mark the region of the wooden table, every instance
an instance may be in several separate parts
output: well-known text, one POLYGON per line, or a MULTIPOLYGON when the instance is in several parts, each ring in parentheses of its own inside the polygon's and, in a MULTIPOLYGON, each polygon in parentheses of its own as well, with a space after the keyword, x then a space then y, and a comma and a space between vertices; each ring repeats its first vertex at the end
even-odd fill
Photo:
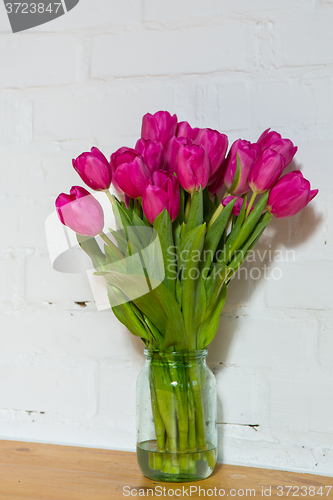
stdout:
POLYGON ((333 499, 333 478, 272 470, 218 464, 212 476, 206 480, 193 483, 158 483, 143 477, 137 465, 135 453, 76 447, 8 441, 0 441, 0 500, 108 500, 137 497, 142 498, 220 498, 223 494, 232 498, 269 498, 274 499, 290 497, 313 499, 323 498, 333 499), (201 490, 199 497, 199 486, 201 490))

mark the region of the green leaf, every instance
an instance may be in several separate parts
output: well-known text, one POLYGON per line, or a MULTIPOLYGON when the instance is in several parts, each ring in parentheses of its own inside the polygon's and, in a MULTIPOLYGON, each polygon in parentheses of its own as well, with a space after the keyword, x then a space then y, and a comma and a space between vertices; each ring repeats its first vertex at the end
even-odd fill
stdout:
POLYGON ((239 250, 236 255, 234 259, 230 262, 229 267, 236 270, 242 265, 245 260, 247 256, 249 251, 253 248, 253 243, 258 241, 258 236, 260 237, 266 227, 271 219, 271 213, 267 212, 262 215, 258 223, 253 231, 243 246, 239 250))
POLYGON ((236 171, 234 177, 233 182, 231 186, 228 190, 230 193, 234 192, 238 185, 240 180, 241 174, 241 164, 238 152, 236 156, 237 158, 237 164, 236 171))
POLYGON ((164 264, 165 274, 165 278, 163 284, 167 287, 175 298, 175 287, 177 272, 177 262, 173 259, 171 259, 170 249, 174 249, 174 243, 172 229, 172 224, 170 216, 166 208, 154 220, 153 228, 157 231, 162 250, 164 264))
POLYGON ((225 283, 221 290, 217 299, 214 303, 212 308, 207 309, 204 320, 201 327, 199 334, 198 349, 202 349, 208 345, 212 341, 216 334, 218 327, 222 310, 226 299, 227 293, 227 287, 225 283))
POLYGON ((204 283, 200 270, 200 262, 204 241, 206 229, 205 223, 186 233, 181 242, 182 248, 183 263, 182 282, 183 293, 182 296, 182 308, 185 327, 189 341, 190 350, 196 349, 196 334, 201 324, 203 312, 205 310, 206 302, 204 283))
POLYGON ((258 222, 267 204, 269 194, 267 191, 263 196, 259 202, 250 214, 246 219, 234 242, 234 248, 235 250, 239 249, 249 236, 258 222))
POLYGON ((126 275, 115 273, 105 273, 105 278, 111 285, 115 286, 125 294, 129 301, 132 301, 140 310, 155 326, 161 334, 164 339, 163 349, 167 349, 173 346, 177 350, 184 350, 188 349, 188 343, 182 314, 179 306, 172 294, 166 287, 155 280, 149 280, 149 287, 145 277, 140 275, 126 275))
POLYGON ((246 206, 246 198, 245 198, 242 205, 240 212, 234 225, 225 243, 221 258, 219 260, 227 265, 233 254, 237 248, 235 243, 240 232, 244 221, 246 206))
POLYGON ((206 235, 203 253, 203 257, 202 270, 209 269, 213 260, 214 255, 216 251, 220 240, 227 225, 230 218, 231 213, 236 201, 236 197, 235 199, 229 202, 227 206, 223 208, 221 212, 212 225, 208 230, 206 235))
POLYGON ((216 209, 216 208, 212 200, 210 199, 209 192, 208 188, 206 187, 203 191, 203 221, 207 223, 208 224, 212 216, 216 209))
POLYGON ((191 205, 187 222, 186 229, 187 232, 191 231, 194 228, 200 225, 202 225, 203 221, 203 194, 200 186, 200 190, 194 193, 191 198, 191 205))
POLYGON ((127 239, 126 239, 124 230, 119 229, 121 230, 114 231, 113 229, 109 228, 109 231, 112 235, 116 241, 120 250, 124 253, 126 252, 127 244, 127 239))
POLYGON ((91 259, 95 269, 105 266, 106 262, 106 258, 96 241, 95 238, 91 238, 77 234, 77 240, 80 246, 84 251, 91 259))
MULTIPOLYGON (((125 301, 124 303, 114 306, 112 306, 112 310, 119 321, 126 326, 126 327, 132 334, 140 337, 150 341, 150 339, 146 329, 142 324, 133 310, 131 303, 125 301)), ((107 283, 107 290, 109 299, 111 304, 116 302, 124 300, 124 296, 122 292, 118 289, 107 283)))
POLYGON ((180 207, 178 215, 178 218, 180 225, 184 222, 185 201, 185 193, 184 189, 180 186, 180 207))

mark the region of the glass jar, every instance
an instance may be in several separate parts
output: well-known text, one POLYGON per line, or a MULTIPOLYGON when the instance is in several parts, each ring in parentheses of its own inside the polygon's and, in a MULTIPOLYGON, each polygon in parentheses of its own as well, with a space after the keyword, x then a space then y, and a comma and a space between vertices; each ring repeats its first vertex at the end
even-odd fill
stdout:
POLYGON ((145 350, 146 363, 137 380, 137 458, 141 471, 146 477, 160 481, 177 482, 201 480, 211 475, 216 464, 217 446, 216 414, 217 410, 216 383, 214 375, 206 363, 207 349, 188 352, 166 352, 145 350))

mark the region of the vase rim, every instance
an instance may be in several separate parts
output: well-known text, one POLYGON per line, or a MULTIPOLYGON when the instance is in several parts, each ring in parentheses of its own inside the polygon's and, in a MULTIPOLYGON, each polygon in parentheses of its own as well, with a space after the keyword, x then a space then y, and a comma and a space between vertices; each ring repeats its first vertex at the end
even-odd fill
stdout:
POLYGON ((144 354, 148 360, 159 355, 165 356, 167 359, 180 360, 185 359, 183 358, 189 359, 206 358, 208 353, 207 348, 195 350, 184 351, 168 351, 152 349, 144 348, 144 354))

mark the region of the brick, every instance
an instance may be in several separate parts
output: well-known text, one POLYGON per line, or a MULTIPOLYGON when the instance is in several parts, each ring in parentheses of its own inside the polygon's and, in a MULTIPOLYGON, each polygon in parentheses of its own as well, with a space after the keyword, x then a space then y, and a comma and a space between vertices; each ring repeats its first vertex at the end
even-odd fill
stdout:
POLYGON ((333 323, 332 319, 323 319, 322 322, 321 330, 319 334, 319 343, 318 350, 319 360, 320 366, 324 369, 333 369, 333 355, 332 357, 333 349, 333 334, 332 336, 333 328, 333 323))
POLYGON ((300 66, 323 65, 333 63, 333 55, 328 40, 330 39, 332 20, 330 15, 327 16, 319 19, 317 18, 299 22, 295 21, 289 22, 284 20, 280 25, 280 34, 281 52, 278 58, 278 63, 279 67, 295 67, 300 66))
POLYGON ((109 144, 110 151, 105 151, 107 157, 117 148, 111 149, 110 137, 130 137, 134 135, 134 139, 127 139, 130 144, 121 143, 121 145, 135 146, 135 138, 140 138, 142 116, 149 111, 154 112, 161 109, 175 110, 174 88, 160 85, 129 90, 122 90, 116 87, 104 86, 87 86, 84 91, 76 92, 67 90, 54 92, 36 97, 34 101, 34 114, 35 136, 36 140, 40 141, 59 140, 75 140, 79 138, 84 138, 88 148, 96 142, 96 136, 101 143, 109 144), (52 116, 52 120, 45 122, 45 114, 52 116), (68 116, 75 117, 75 120, 67 120, 68 116))
POLYGON ((28 35, 21 34, 3 37, 0 42, 0 55, 2 63, 2 68, 0 80, 0 84, 2 88, 8 87, 12 88, 36 86, 54 86, 70 84, 76 82, 76 75, 78 43, 76 37, 64 36, 42 37, 30 34, 28 35))
POLYGON ((313 431, 330 433, 333 414, 333 404, 332 399, 329 395, 332 393, 333 385, 333 381, 326 380, 321 383, 312 382, 312 381, 272 380, 271 385, 271 421, 273 425, 284 426, 285 428, 300 432, 306 432, 313 431))
POLYGON ((94 375, 95 371, 93 366, 88 366, 84 363, 80 366, 72 367, 51 358, 40 357, 34 360, 28 357, 25 359, 7 355, 6 359, 2 359, 0 371, 0 381, 1 405, 3 409, 11 409, 33 411, 40 411, 64 414, 68 416, 83 413, 87 416, 91 415, 95 410, 94 375))
POLYGON ((301 320, 280 320, 272 318, 253 318, 249 317, 229 318, 222 315, 219 328, 211 347, 211 361, 242 367, 268 368, 277 369, 283 365, 286 370, 294 371, 304 366, 303 326, 301 320))
MULTIPOLYGON (((145 0, 144 5, 144 17, 145 21, 156 21, 164 24, 172 21, 185 20, 189 22, 193 19, 200 19, 200 21, 212 18, 216 16, 239 12, 243 13, 257 11, 278 11, 276 4, 272 1, 256 0, 250 3, 245 0, 236 0, 232 3, 226 2, 217 2, 214 0, 207 0, 204 5, 200 0, 192 0, 190 8, 186 0, 176 1, 178 0, 170 0, 172 1, 162 0, 158 4, 153 0, 145 0)), ((279 3, 278 8, 282 10, 301 6, 304 7, 302 0, 284 0, 279 3)))
POLYGON ((300 262, 280 263, 275 267, 271 269, 272 279, 266 281, 266 286, 267 306, 274 308, 293 308, 323 310, 330 308, 333 300, 333 292, 330 285, 333 275, 333 263, 329 261, 304 261, 300 262))
POLYGON ((72 304, 67 311, 53 305, 40 309, 29 306, 16 312, 0 313, 2 327, 0 333, 2 351, 20 356, 24 356, 43 353, 47 356, 66 356, 71 359, 87 358, 121 360, 130 360, 134 365, 142 359, 143 346, 141 339, 136 346, 137 339, 117 320, 112 311, 98 312, 93 304, 88 304, 84 307, 72 304), (141 354, 138 361, 135 355, 137 351, 141 354))
POLYGON ((232 85, 222 85, 218 87, 219 108, 220 118, 220 127, 221 131, 228 131, 227 133, 232 130, 243 130, 250 127, 250 108, 248 98, 247 86, 243 83, 235 83, 232 85))
POLYGON ((0 144, 7 145, 13 144, 17 148, 31 143, 32 137, 32 103, 25 95, 20 92, 11 90, 5 90, 0 92, 0 144))
POLYGON ((309 141, 300 141, 297 143, 298 149, 296 157, 297 161, 300 165, 304 165, 304 169, 303 173, 306 178, 310 178, 311 174, 311 186, 312 186, 321 190, 327 190, 333 183, 333 173, 330 167, 330 157, 333 146, 333 136, 331 140, 321 140, 319 137, 318 140, 309 139, 309 141))
POLYGON ((140 21, 141 5, 140 0, 123 0, 121 4, 114 0, 99 0, 99 2, 94 4, 83 1, 76 5, 75 8, 65 15, 60 17, 53 21, 34 28, 34 32, 38 32, 42 33, 49 32, 60 33, 66 30, 73 30, 76 32, 91 29, 99 29, 106 31, 113 29, 119 30, 119 27, 131 25, 140 21))
POLYGON ((2 253, 0 260, 0 273, 1 277, 0 284, 0 301, 14 301, 18 298, 22 299, 24 287, 24 257, 19 253, 9 252, 2 253))
POLYGON ((189 28, 184 31, 155 31, 136 30, 129 33, 121 33, 117 35, 103 35, 94 38, 92 50, 92 78, 102 78, 118 76, 183 74, 196 73, 204 73, 225 70, 242 70, 251 68, 252 48, 246 43, 246 31, 242 23, 234 20, 219 26, 189 28), (212 47, 219 47, 219 57, 207 57, 207 54, 211 53, 212 47), (121 51, 116 49, 122 47, 121 51), (232 51, 227 48, 232 47, 232 51))
POLYGON ((33 255, 26 258, 26 275, 25 279, 26 285, 26 300, 28 303, 35 302, 52 302, 69 301, 74 302, 93 301, 93 296, 85 272, 79 273, 63 273, 55 271, 52 266, 48 256, 33 255))

